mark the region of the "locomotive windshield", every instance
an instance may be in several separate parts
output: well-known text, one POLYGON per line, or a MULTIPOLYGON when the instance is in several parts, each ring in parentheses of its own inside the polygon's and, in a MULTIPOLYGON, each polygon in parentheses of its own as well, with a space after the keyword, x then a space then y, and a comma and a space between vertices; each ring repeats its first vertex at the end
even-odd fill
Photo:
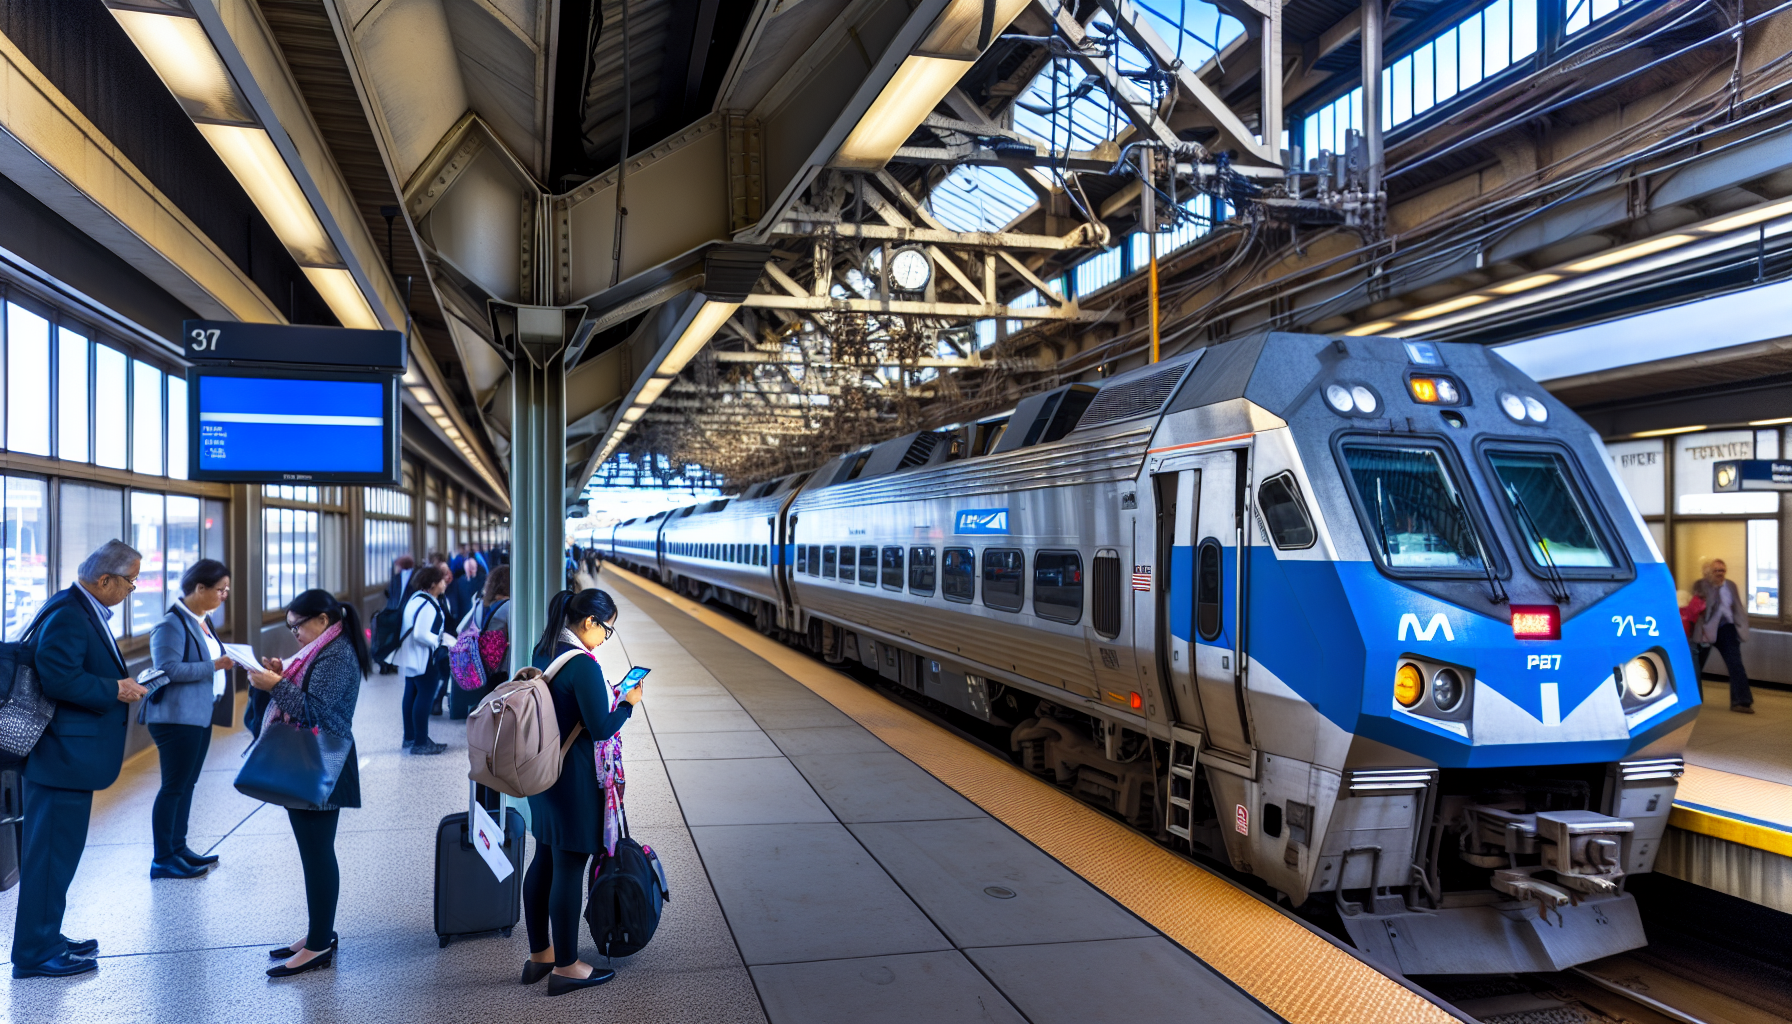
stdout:
POLYGON ((1567 567, 1613 568, 1614 560, 1598 534, 1577 491, 1569 483, 1561 455, 1547 452, 1489 451, 1488 457, 1498 482, 1498 488, 1534 564, 1567 567))
POLYGON ((1371 540, 1389 569, 1485 572, 1480 548, 1450 472, 1439 453, 1431 448, 1345 444, 1341 450, 1361 502, 1371 540))

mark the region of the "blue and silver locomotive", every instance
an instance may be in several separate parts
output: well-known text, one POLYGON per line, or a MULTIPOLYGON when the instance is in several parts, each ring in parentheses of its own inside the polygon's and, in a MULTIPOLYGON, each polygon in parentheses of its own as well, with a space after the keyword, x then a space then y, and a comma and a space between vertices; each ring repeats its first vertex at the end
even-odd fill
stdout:
POLYGON ((1354 943, 1376 958, 1414 974, 1557 970, 1645 943, 1627 876, 1652 870, 1700 698, 1668 570, 1588 425, 1495 353, 1478 345, 1275 333, 1026 398, 1008 415, 899 438, 733 497, 617 527, 611 557, 695 597, 720 599, 756 616, 760 627, 988 721, 1008 724, 1019 761, 1172 843, 1260 878, 1294 905, 1330 903, 1354 943))

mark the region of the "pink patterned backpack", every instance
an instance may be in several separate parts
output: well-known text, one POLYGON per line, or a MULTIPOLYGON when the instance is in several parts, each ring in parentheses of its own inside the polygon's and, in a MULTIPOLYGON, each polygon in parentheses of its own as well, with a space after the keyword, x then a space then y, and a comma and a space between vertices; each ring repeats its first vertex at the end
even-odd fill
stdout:
POLYGON ((461 690, 470 691, 481 689, 495 676, 503 677, 509 645, 508 631, 486 629, 492 617, 505 603, 501 602, 486 612, 478 628, 463 631, 457 638, 449 656, 450 675, 461 690))

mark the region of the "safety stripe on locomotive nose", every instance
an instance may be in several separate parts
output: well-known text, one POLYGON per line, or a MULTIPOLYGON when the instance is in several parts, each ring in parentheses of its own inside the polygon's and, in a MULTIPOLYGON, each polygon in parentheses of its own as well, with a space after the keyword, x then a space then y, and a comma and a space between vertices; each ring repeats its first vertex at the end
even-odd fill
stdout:
POLYGON ((605 576, 674 607, 771 664, 839 709, 886 744, 995 817, 1294 1024, 1456 1022, 1460 1019, 1221 877, 1169 851, 1078 800, 835 671, 731 619, 650 582, 618 572, 605 576))

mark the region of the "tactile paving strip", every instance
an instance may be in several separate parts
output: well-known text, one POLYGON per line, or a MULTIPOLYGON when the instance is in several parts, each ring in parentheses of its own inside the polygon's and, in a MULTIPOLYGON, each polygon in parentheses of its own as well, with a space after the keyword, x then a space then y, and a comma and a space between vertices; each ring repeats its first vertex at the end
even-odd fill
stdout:
POLYGON ((1672 826, 1785 856, 1792 856, 1792 788, 1778 783, 1687 763, 1669 819, 1672 826))
POLYGON ((1176 855, 1077 800, 846 677, 722 615, 653 584, 618 573, 605 573, 604 585, 620 583, 669 604, 760 657, 833 704, 883 741, 1071 869, 1278 1013, 1296 1024, 1451 1022, 1460 1019, 1220 877, 1176 855))

